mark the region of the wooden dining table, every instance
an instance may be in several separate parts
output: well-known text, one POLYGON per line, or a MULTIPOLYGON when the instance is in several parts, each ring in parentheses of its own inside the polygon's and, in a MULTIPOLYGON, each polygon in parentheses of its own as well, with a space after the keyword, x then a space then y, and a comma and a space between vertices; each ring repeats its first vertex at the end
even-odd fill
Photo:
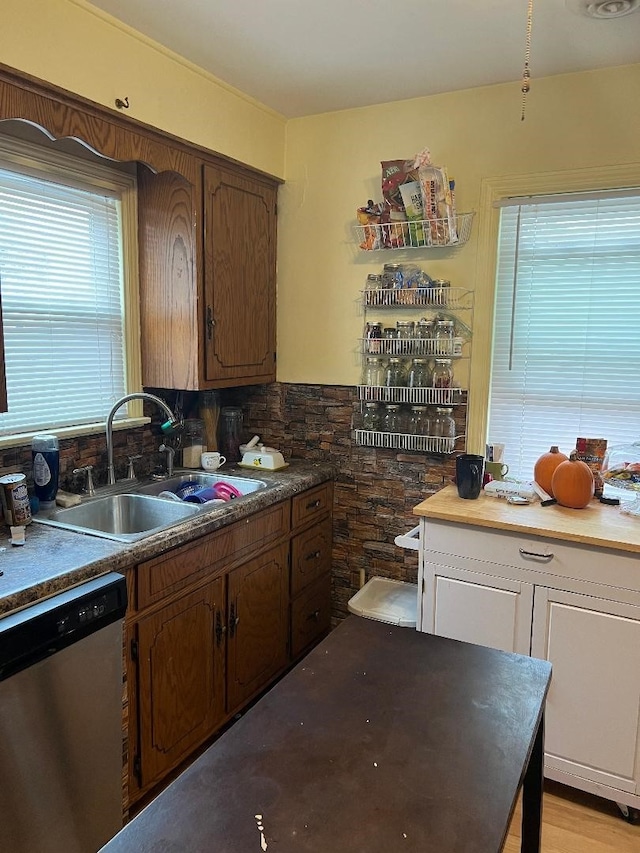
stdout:
POLYGON ((543 711, 552 671, 548 662, 435 636, 353 615, 342 623, 103 848, 103 853, 316 853, 498 853, 503 847, 519 794, 522 788, 522 852, 531 853, 540 849, 543 767, 543 711))

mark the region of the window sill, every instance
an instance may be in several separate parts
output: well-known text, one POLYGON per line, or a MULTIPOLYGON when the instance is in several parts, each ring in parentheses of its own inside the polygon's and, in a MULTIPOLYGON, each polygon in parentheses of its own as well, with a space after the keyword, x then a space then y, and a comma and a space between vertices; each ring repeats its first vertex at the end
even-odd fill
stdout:
MULTIPOLYGON (((0 449, 30 445, 33 435, 45 432, 55 434, 60 440, 64 440, 98 433, 105 434, 106 422, 93 423, 70 427, 34 430, 29 432, 0 436, 0 449)), ((113 431, 128 429, 149 424, 151 419, 146 417, 120 419, 113 422, 113 431)))

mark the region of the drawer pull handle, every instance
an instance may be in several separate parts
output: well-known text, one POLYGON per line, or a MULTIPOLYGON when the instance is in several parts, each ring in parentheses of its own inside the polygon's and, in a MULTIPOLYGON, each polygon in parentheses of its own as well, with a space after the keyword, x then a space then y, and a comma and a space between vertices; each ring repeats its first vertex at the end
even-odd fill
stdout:
POLYGON ((306 505, 306 509, 310 510, 318 507, 322 504, 320 499, 316 499, 316 500, 311 502, 306 505))
POLYGON ((321 553, 320 549, 316 551, 308 554, 305 558, 308 562, 308 560, 312 560, 320 558, 321 554, 321 553))
POLYGON ((217 609, 216 614, 215 626, 216 640, 217 647, 220 647, 223 637, 226 633, 227 629, 227 626, 222 624, 221 612, 217 609))
POLYGON ((545 554, 540 553, 532 552, 519 548, 520 554, 524 557, 531 557, 544 560, 549 560, 553 559, 554 555, 553 553, 549 553, 545 554))
POLYGON ((319 619, 320 613, 320 609, 317 609, 311 613, 307 615, 307 620, 312 620, 317 622, 319 619))

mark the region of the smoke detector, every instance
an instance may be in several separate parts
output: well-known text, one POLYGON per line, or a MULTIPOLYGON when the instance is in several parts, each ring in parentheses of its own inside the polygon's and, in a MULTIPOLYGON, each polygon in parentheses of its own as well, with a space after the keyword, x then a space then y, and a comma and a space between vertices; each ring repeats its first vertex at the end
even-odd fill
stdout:
POLYGON ((605 20, 623 17, 632 13, 640 9, 640 0, 566 0, 567 7, 572 11, 599 20, 605 20))

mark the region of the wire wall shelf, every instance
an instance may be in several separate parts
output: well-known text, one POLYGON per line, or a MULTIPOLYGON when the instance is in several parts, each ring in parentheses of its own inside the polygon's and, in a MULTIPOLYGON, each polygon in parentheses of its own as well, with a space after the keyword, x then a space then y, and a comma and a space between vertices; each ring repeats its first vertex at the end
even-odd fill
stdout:
POLYGON ((414 435, 403 433, 393 433, 371 430, 355 429, 355 436, 356 444, 361 446, 410 451, 444 455, 449 455, 455 452, 457 441, 465 436, 445 437, 414 435))
POLYGON ((464 288, 435 286, 431 287, 401 288, 397 289, 366 289, 362 291, 365 307, 392 308, 448 308, 454 310, 469 310, 472 306, 473 294, 464 288))
POLYGON ((358 399, 362 401, 390 403, 403 403, 413 405, 451 406, 462 405, 466 403, 466 390, 459 388, 412 388, 401 386, 380 386, 358 385, 358 399))
POLYGON ((368 355, 417 357, 446 358, 458 358, 462 356, 464 339, 458 337, 450 341, 428 338, 407 338, 403 339, 391 338, 361 338, 362 352, 368 355))
POLYGON ((446 218, 382 223, 374 223, 353 226, 356 237, 360 248, 365 251, 378 250, 387 251, 408 248, 441 248, 461 246, 468 242, 475 212, 459 213, 453 222, 446 218))

